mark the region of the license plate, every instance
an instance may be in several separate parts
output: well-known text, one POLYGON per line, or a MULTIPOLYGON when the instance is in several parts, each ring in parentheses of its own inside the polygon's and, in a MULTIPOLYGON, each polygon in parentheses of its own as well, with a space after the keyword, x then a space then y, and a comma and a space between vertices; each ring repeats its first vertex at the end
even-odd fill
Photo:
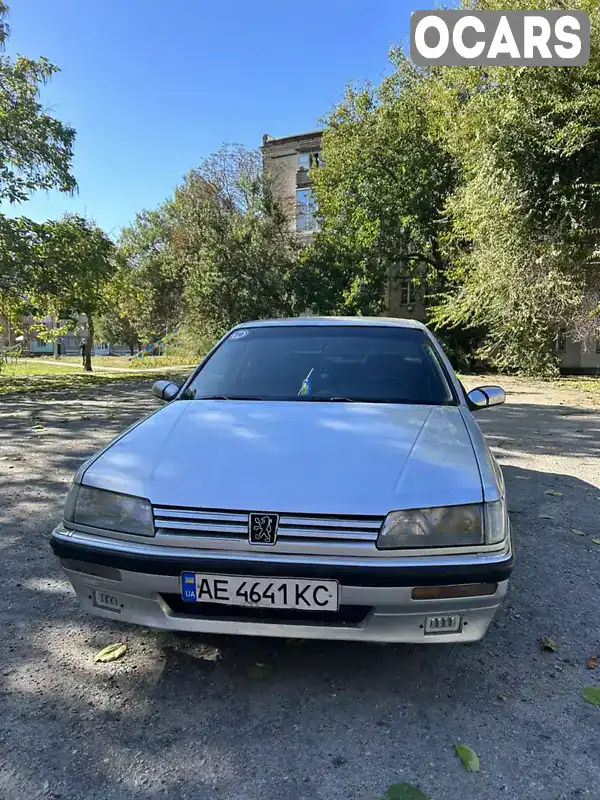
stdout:
POLYGON ((339 586, 337 581, 317 581, 287 578, 283 579, 260 578, 256 577, 189 573, 182 573, 181 580, 182 599, 187 602, 198 603, 204 602, 238 606, 264 608, 295 609, 310 611, 337 611, 339 606, 339 586))

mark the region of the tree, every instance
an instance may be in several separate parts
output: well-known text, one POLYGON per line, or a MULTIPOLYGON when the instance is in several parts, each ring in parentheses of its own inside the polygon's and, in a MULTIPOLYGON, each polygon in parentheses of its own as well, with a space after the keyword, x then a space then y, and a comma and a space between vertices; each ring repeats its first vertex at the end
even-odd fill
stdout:
MULTIPOLYGON (((7 56, 0 56, 0 201, 18 202, 26 200, 33 190, 54 188, 67 192, 75 191, 77 185, 71 171, 75 130, 46 113, 39 101, 39 90, 59 69, 44 57, 34 60, 20 56, 13 60, 7 56)), ((0 0, 0 49, 4 46, 10 31, 5 19, 9 8, 0 0)))
POLYGON ((134 223, 123 230, 119 239, 117 257, 118 269, 113 280, 113 299, 120 318, 129 320, 139 339, 145 343, 151 341, 179 323, 183 310, 184 279, 181 271, 175 268, 170 257, 170 247, 172 226, 172 203, 168 202, 154 210, 141 212, 137 215, 134 223))
POLYGON ((0 314, 13 329, 17 329, 21 317, 32 310, 26 296, 26 289, 32 282, 35 263, 35 245, 41 228, 39 224, 23 217, 12 219, 0 214, 0 314))
POLYGON ((174 269, 185 278, 186 327, 200 338, 216 339, 233 325, 248 319, 292 314, 296 307, 296 283, 298 264, 298 247, 296 237, 290 233, 288 219, 274 193, 270 177, 263 173, 260 153, 244 151, 239 145, 224 148, 206 160, 202 166, 189 172, 182 186, 177 189, 172 207, 172 230, 169 247, 169 257, 174 269))
POLYGON ((46 313, 55 314, 60 319, 70 319, 75 325, 81 315, 85 315, 87 328, 87 345, 85 353, 85 371, 91 371, 91 354, 94 337, 94 321, 97 314, 101 314, 108 307, 105 286, 115 269, 112 260, 114 245, 97 225, 77 215, 66 215, 62 219, 48 221, 38 226, 38 239, 34 246, 35 262, 31 282, 26 291, 32 304, 46 313))
POLYGON ((96 330, 99 340, 114 344, 119 343, 127 346, 132 356, 139 345, 139 338, 137 332, 133 326, 130 319, 125 316, 121 316, 116 307, 112 306, 100 317, 96 326, 96 330))
MULTIPOLYGON (((600 9, 594 0, 580 0, 570 5, 589 12, 592 20, 591 58, 585 67, 571 68, 538 67, 534 68, 495 67, 480 69, 441 68, 433 71, 432 79, 440 88, 437 115, 443 123, 447 145, 460 167, 460 182, 445 206, 451 224, 445 252, 453 267, 450 277, 452 286, 434 313, 436 323, 461 327, 485 324, 489 334, 482 352, 500 368, 550 375, 559 368, 553 345, 557 331, 562 327, 584 342, 600 335, 600 277, 597 265, 598 233, 600 226, 600 9)), ((469 5, 482 9, 522 8, 518 0, 479 0, 469 5)), ((549 0, 539 0, 528 5, 542 9, 553 8, 549 0)))
POLYGON ((385 285, 400 274, 411 274, 426 284, 436 284, 445 269, 439 239, 448 224, 442 209, 456 178, 455 164, 442 138, 433 114, 430 83, 425 72, 412 65, 398 48, 391 55, 396 71, 378 87, 348 88, 344 99, 328 117, 323 137, 324 165, 310 172, 323 229, 315 237, 315 247, 311 259, 333 291, 321 300, 333 310, 355 313, 378 313, 382 310, 385 285))
MULTIPOLYGON (((589 12, 592 20, 591 58, 585 67, 415 68, 398 49, 391 53, 396 71, 376 88, 348 89, 344 100, 329 116, 323 138, 324 164, 311 174, 323 228, 307 258, 308 276, 327 287, 321 297, 319 310, 381 313, 385 287, 397 268, 413 274, 427 290, 429 319, 447 337, 452 334, 457 353, 484 337, 478 354, 502 368, 551 374, 559 362, 553 351, 557 330, 565 328, 585 345, 600 335, 600 283, 598 231, 600 227, 600 7, 595 0, 577 0, 572 6, 589 12)), ((463 7, 481 9, 522 8, 522 0, 465 0, 463 7)), ((552 9, 552 0, 531 0, 530 8, 552 9)))

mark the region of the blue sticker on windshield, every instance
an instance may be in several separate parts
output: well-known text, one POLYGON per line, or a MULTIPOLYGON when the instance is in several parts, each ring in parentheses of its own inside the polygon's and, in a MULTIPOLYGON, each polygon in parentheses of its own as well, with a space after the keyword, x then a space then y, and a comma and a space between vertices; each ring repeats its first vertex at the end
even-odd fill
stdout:
POLYGON ((230 338, 233 339, 238 339, 247 336, 248 332, 247 330, 238 330, 240 331, 235 331, 231 334, 230 338))

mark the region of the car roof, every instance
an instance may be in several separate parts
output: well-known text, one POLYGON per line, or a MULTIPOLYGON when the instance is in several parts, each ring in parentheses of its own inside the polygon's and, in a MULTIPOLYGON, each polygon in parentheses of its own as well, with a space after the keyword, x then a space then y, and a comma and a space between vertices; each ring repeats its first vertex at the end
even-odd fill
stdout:
POLYGON ((355 316, 351 317, 333 316, 304 316, 291 318, 281 318, 250 321, 240 324, 236 328, 275 326, 326 326, 330 325, 341 326, 365 326, 400 327, 427 330, 426 326, 417 320, 400 318, 355 316))

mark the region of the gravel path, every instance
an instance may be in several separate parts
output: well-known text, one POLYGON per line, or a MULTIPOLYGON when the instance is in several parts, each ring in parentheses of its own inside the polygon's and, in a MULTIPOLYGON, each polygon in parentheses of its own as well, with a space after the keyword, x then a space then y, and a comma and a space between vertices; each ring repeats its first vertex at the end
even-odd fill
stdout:
POLYGON ((468 646, 384 646, 173 635, 84 617, 48 546, 48 533, 60 517, 63 498, 75 467, 119 430, 155 406, 147 386, 101 386, 78 393, 3 398, 0 407, 0 799, 34 798, 284 800, 375 800, 395 781, 414 782, 433 800, 598 800, 600 796, 600 710, 583 701, 581 687, 600 684, 600 670, 586 670, 587 657, 600 653, 600 546, 591 541, 600 535, 600 407, 585 406, 584 397, 512 381, 508 405, 478 415, 505 471, 519 558, 508 600, 483 642, 468 646), (130 650, 120 662, 94 665, 93 655, 105 645, 126 639, 130 650), (472 775, 463 769, 452 748, 458 741, 469 745, 480 755, 482 771, 472 775), (559 645, 557 653, 540 651, 539 640, 549 634, 559 645))

